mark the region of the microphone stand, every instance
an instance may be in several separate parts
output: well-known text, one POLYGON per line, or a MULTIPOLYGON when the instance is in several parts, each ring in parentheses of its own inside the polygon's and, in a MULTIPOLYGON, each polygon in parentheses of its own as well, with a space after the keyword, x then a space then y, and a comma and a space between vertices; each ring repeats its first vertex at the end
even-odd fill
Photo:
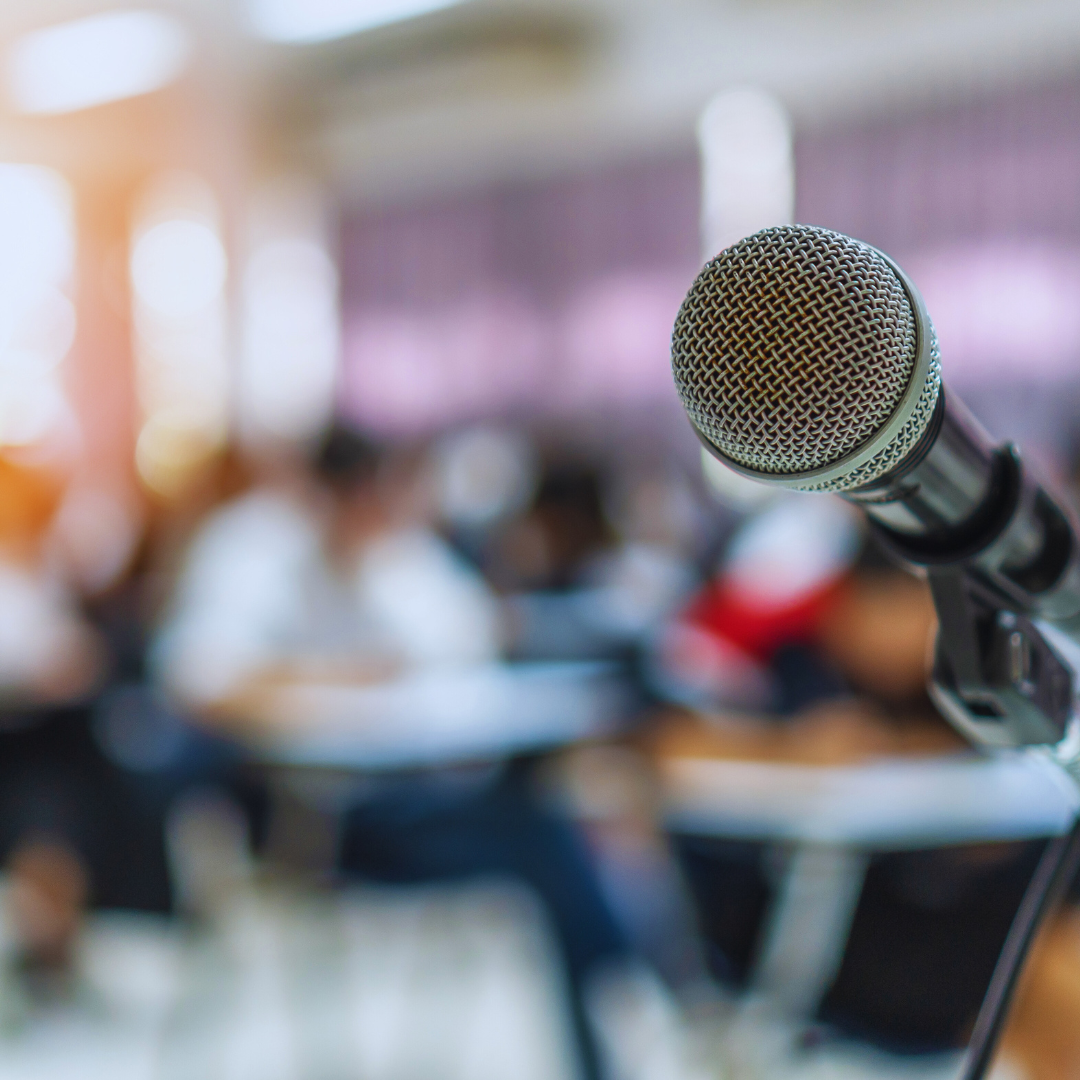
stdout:
POLYGON ((1058 904, 1080 865, 1080 818, 1069 832, 1055 838, 1047 847, 1026 890, 993 971, 989 985, 974 1026, 961 1075, 962 1080, 981 1080, 988 1072, 1007 1019, 1010 1005, 1031 946, 1044 919, 1058 904))
MULTIPOLYGON (((1005 570, 996 537, 972 546, 960 559, 937 558, 931 561, 875 522, 874 530, 887 548, 906 562, 925 568, 940 623, 928 692, 945 718, 972 742, 993 748, 1042 747, 1080 786, 1080 720, 1075 711, 1076 673, 1032 619, 1047 612, 1038 589, 1024 589, 1015 574, 1005 570)), ((1062 898, 1080 866, 1080 816, 1069 831, 1050 841, 1026 890, 1002 948, 975 1023, 962 1070, 962 1080, 983 1080, 991 1065, 1020 976, 1041 923, 1062 898)), ((1061 594, 1075 593, 1080 548, 1068 520, 1056 507, 1051 507, 1065 527, 1053 529, 1064 567, 1052 587, 1061 594)), ((1016 499, 999 534, 1028 525, 1032 500, 1016 499)), ((1080 618, 1055 619, 1070 636, 1079 636, 1080 618)), ((1015 448, 1003 448, 1018 468, 1018 491, 1027 486, 1015 448)))
MULTIPOLYGON (((928 575, 940 624, 929 691, 937 707, 956 728, 976 742, 991 746, 1052 745, 1052 757, 1080 784, 1080 724, 1074 716, 1074 671, 1046 639, 1039 627, 961 565, 930 568, 928 575)), ((1025 961, 1043 920, 1057 906, 1080 866, 1080 817, 1068 832, 1055 838, 1046 849, 1025 892, 995 967, 972 1033, 961 1080, 982 1080, 991 1065, 1025 961)))

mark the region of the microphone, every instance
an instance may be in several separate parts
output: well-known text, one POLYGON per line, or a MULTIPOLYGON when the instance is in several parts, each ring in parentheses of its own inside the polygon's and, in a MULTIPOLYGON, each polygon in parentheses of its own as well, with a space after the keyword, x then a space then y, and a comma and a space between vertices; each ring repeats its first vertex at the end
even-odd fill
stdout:
MULTIPOLYGON (((926 568, 940 622, 928 692, 946 719, 973 741, 996 747, 1042 745, 1080 784, 1080 725, 1075 718, 1075 673, 1033 618, 1055 624, 1080 643, 1080 562, 1074 530, 1062 508, 1027 475, 1015 446, 997 446, 941 381, 939 350, 932 324, 916 288, 893 261, 869 245, 821 228, 785 226, 761 231, 726 249, 704 267, 680 308, 671 342, 675 384, 694 428, 708 450, 732 469, 765 483, 806 491, 836 492, 865 510, 878 537, 906 562, 926 568)), ((1053 890, 1074 873, 1080 825, 1054 841, 1030 887, 997 967, 973 1037, 964 1079, 983 1076, 1001 1028, 1015 979, 1053 890)))
POLYGON ((764 229, 724 250, 701 270, 678 313, 672 339, 672 367, 677 390, 696 433, 709 451, 729 468, 761 482, 802 491, 835 492, 866 510, 880 539, 905 561, 924 566, 971 565, 1022 608, 1059 621, 1080 615, 1080 578, 1072 529, 1064 511, 1026 475, 1015 446, 998 446, 942 382, 938 344, 928 312, 915 286, 890 258, 869 245, 823 228, 795 225, 764 229))
POLYGON ((942 382, 937 337, 916 287, 889 257, 865 243, 822 228, 794 225, 764 229, 724 250, 703 268, 683 302, 673 329, 672 366, 676 387, 693 428, 708 450, 731 469, 761 482, 805 492, 834 492, 864 509, 878 538, 901 560, 927 569, 942 625, 932 691, 944 686, 958 725, 985 742, 1048 742, 1060 739, 1071 705, 1071 685, 1060 678, 1064 664, 1027 617, 1046 619, 1080 641, 1080 556, 1067 513, 1027 474, 1015 445, 997 445, 942 382), (1044 675, 1031 678, 1034 663, 1044 675))

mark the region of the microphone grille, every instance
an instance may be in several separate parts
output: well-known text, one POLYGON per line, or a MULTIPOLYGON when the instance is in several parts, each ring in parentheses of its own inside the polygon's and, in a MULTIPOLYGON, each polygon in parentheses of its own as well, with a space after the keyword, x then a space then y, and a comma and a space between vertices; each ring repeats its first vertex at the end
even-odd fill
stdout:
POLYGON ((765 229, 727 248, 705 266, 688 293, 675 324, 672 343, 673 371, 677 388, 691 420, 705 439, 735 464, 809 490, 847 490, 883 474, 913 446, 929 421, 941 382, 934 341, 926 385, 912 414, 883 452, 836 481, 798 483, 792 476, 828 467, 856 451, 885 427, 905 396, 915 370, 918 339, 916 314, 904 285, 888 261, 868 245, 829 230, 797 225, 765 229))

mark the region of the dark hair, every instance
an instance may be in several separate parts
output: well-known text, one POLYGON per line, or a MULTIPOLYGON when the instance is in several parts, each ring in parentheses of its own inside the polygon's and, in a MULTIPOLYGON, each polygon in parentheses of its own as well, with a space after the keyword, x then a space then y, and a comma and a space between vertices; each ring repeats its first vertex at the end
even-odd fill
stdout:
POLYGON ((378 467, 380 456, 378 447, 354 429, 342 424, 336 423, 329 428, 316 448, 312 461, 312 468, 316 475, 331 488, 344 492, 354 489, 374 477, 378 467))
POLYGON ((604 512, 603 497, 603 479, 598 470, 589 463, 563 462, 548 465, 538 487, 531 510, 545 529, 551 563, 549 587, 559 588, 572 584, 586 561, 612 541, 612 530, 604 512))

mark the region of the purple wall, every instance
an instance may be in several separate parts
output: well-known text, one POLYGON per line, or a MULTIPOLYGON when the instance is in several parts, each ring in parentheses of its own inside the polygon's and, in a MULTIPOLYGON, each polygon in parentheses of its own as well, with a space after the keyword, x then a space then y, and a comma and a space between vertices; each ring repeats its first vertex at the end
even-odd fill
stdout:
POLYGON ((822 131, 807 131, 797 142, 797 219, 847 232, 901 256, 924 249, 988 238, 1080 242, 1080 79, 1053 86, 1000 91, 962 103, 934 105, 822 131))
POLYGON ((569 179, 505 186, 428 204, 346 215, 343 237, 342 275, 345 355, 342 408, 366 426, 391 432, 425 431, 478 415, 576 416, 600 409, 674 408, 668 353, 671 323, 698 265, 698 173, 695 159, 611 169, 569 179))
POLYGON ((1080 78, 1041 87, 1019 87, 971 97, 967 102, 933 105, 824 130, 804 132, 797 141, 797 219, 855 235, 891 253, 908 271, 925 298, 941 342, 945 374, 996 436, 1018 439, 1054 468, 1063 468, 1080 440, 1080 78))
MULTIPOLYGON (((573 178, 510 184, 430 203, 346 214, 343 233, 344 369, 341 407, 366 426, 392 433, 424 432, 474 417, 495 415, 568 420, 605 429, 647 410, 678 417, 667 361, 671 320, 698 265, 698 162, 689 158, 601 170, 573 178)), ((797 220, 838 229, 875 244, 898 258, 922 289, 941 339, 946 375, 997 433, 1062 447, 1080 422, 1080 79, 1039 88, 1016 88, 799 133, 796 143, 797 220)))

